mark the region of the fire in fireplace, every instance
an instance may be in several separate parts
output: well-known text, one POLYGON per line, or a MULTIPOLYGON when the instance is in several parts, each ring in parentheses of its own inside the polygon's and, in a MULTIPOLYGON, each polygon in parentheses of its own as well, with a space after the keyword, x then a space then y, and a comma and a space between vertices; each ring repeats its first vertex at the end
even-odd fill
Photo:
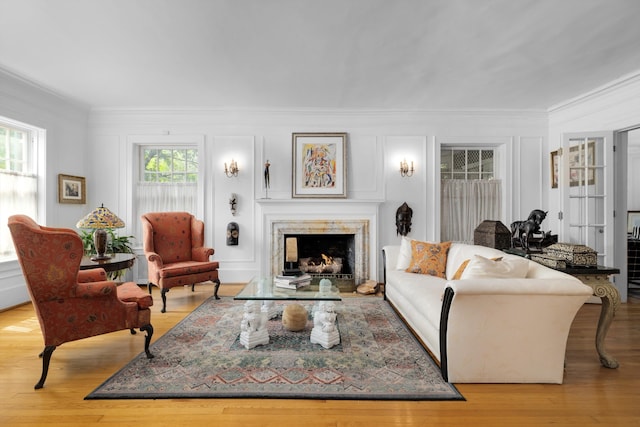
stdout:
MULTIPOLYGON (((297 245, 297 269, 312 276, 345 279, 353 279, 353 269, 355 261, 355 234, 296 234, 294 235, 285 235, 285 252, 290 255, 293 244, 297 245)), ((289 262, 284 268, 290 268, 289 262)))

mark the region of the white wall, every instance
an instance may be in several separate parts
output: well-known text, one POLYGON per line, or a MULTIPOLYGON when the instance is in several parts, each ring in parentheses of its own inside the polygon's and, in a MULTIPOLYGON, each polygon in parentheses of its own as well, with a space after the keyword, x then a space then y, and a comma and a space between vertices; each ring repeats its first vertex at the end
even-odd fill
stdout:
MULTIPOLYGON (((549 152, 561 147, 563 134, 573 132, 608 131, 620 131, 640 126, 640 71, 624 77, 551 109, 549 115, 549 152)), ((616 199, 616 224, 607 224, 615 229, 614 235, 615 247, 612 267, 620 268, 621 272, 614 279, 623 302, 627 300, 626 247, 626 218, 627 202, 626 197, 616 199)), ((626 174, 628 154, 638 160, 638 154, 634 147, 628 151, 627 144, 621 144, 616 151, 614 160, 620 171, 624 171, 623 176, 617 176, 615 194, 617 196, 628 194, 627 188, 637 188, 640 181, 636 171, 634 181, 625 181, 632 176, 626 174)), ((555 229, 561 229, 557 215, 561 205, 559 189, 550 189, 549 174, 546 174, 545 188, 549 189, 548 197, 550 212, 547 218, 555 229)), ((635 169, 629 162, 629 170, 635 169)))
POLYGON ((215 259, 220 261, 220 276, 223 283, 245 281, 262 272, 258 251, 269 236, 256 232, 259 221, 256 200, 266 196, 262 183, 263 164, 268 159, 271 164, 271 188, 267 196, 273 199, 291 199, 291 168, 292 132, 348 132, 347 162, 348 166, 347 189, 349 200, 381 201, 377 243, 371 256, 380 257, 381 246, 398 241, 395 226, 395 210, 406 201, 414 211, 411 238, 439 240, 439 144, 454 140, 467 144, 482 143, 503 144, 504 164, 503 178, 507 184, 504 224, 526 217, 533 208, 544 208, 542 175, 546 173, 545 136, 547 132, 547 116, 545 112, 489 112, 485 111, 431 112, 324 111, 315 110, 279 111, 159 110, 93 110, 90 116, 88 158, 97 159, 88 173, 96 184, 89 198, 93 203, 105 201, 129 226, 121 232, 131 232, 136 216, 132 213, 127 195, 134 184, 130 171, 133 136, 155 136, 203 135, 205 143, 206 186, 203 219, 206 224, 206 241, 216 249, 215 259), (226 225, 230 220, 240 224, 240 245, 233 247, 225 245, 226 225), (398 171, 400 159, 414 160, 416 171, 412 178, 402 178, 398 171), (227 178, 222 171, 224 163, 232 158, 237 160, 240 170, 238 178, 227 178), (229 211, 228 200, 230 192, 238 195, 238 213, 234 218, 229 211))
MULTIPOLYGON (((60 173, 79 176, 86 176, 87 167, 86 150, 88 109, 65 99, 59 96, 36 87, 0 70, 0 116, 5 117, 38 127, 46 130, 46 158, 44 167, 46 179, 39 183, 39 190, 46 195, 46 200, 38 219, 41 223, 51 226, 59 226, 75 228, 76 221, 82 217, 85 208, 81 205, 57 203, 57 175, 60 173)), ((29 300, 22 273, 17 261, 0 263, 0 309, 13 306, 29 300)), ((90 194, 94 188, 92 178, 87 177, 87 190, 90 194)))

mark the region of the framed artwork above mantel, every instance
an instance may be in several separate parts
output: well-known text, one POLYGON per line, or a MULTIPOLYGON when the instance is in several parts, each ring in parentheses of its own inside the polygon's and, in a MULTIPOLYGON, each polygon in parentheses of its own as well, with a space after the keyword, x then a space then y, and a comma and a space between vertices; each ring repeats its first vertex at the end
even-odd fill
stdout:
POLYGON ((292 133, 292 198, 346 198, 346 133, 292 133))

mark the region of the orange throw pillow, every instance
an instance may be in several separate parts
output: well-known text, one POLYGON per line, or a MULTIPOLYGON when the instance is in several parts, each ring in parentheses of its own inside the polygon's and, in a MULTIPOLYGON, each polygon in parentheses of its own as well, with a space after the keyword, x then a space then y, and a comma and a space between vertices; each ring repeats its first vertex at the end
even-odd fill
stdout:
POLYGON ((410 273, 425 274, 445 278, 446 265, 448 252, 452 242, 433 243, 423 242, 411 240, 412 252, 412 256, 410 266, 405 270, 410 273))

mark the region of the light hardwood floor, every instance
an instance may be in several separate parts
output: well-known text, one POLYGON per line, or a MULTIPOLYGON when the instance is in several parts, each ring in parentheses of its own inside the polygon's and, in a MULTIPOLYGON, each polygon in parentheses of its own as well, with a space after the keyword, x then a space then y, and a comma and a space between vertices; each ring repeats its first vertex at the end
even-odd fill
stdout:
MULTIPOLYGON (((596 325, 601 306, 587 303, 580 310, 569 335, 564 385, 518 384, 461 384, 456 386, 467 400, 454 402, 281 400, 273 399, 101 400, 85 401, 84 397, 141 351, 143 347, 142 333, 134 336, 124 331, 64 344, 54 352, 48 377, 43 390, 33 390, 41 371, 41 361, 37 356, 43 347, 41 333, 31 305, 27 304, 0 313, 0 426, 137 426, 141 425, 162 426, 288 426, 423 426, 427 425, 464 426, 537 426, 549 424, 565 426, 623 426, 640 425, 640 299, 631 299, 629 303, 622 305, 610 330, 606 344, 609 351, 620 363, 620 368, 613 370, 601 367, 594 346, 596 325)), ((162 314, 158 303, 153 307, 152 320, 155 329, 154 340, 162 335, 213 293, 213 285, 198 285, 195 292, 174 288, 168 295, 168 313, 162 314)), ((239 286, 222 284, 220 296, 230 297, 239 291, 239 286)), ((156 288, 153 295, 159 302, 159 294, 156 288)))

